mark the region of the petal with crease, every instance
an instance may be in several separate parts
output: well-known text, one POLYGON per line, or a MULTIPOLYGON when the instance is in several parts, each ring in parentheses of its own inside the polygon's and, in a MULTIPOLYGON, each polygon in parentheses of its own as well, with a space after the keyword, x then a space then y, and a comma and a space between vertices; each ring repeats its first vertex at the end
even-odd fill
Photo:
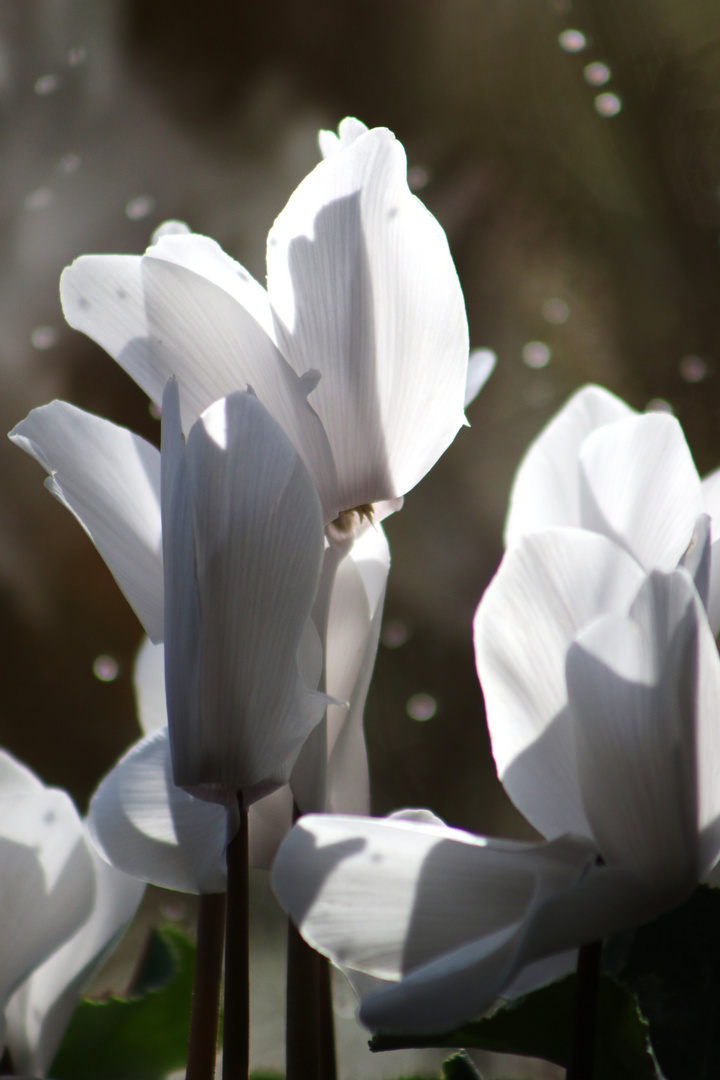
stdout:
POLYGON ((569 831, 591 836, 579 789, 573 730, 568 708, 564 658, 571 643, 583 626, 604 613, 627 612, 645 577, 638 563, 616 544, 597 534, 573 529, 552 529, 529 536, 506 553, 500 568, 481 601, 475 619, 475 650, 478 673, 485 698, 489 731, 498 774, 513 802, 542 834, 550 838, 569 831))
POLYGON ((288 439, 253 395, 238 393, 208 408, 189 435, 186 456, 192 502, 197 584, 202 606, 201 703, 197 743, 188 754, 180 743, 190 735, 186 731, 172 747, 176 781, 186 786, 209 783, 246 794, 259 783, 284 783, 303 742, 324 712, 326 697, 302 685, 298 669, 298 650, 318 585, 323 549, 323 520, 317 493, 309 474, 288 439))
POLYGON ((585 808, 601 853, 608 864, 623 866, 635 874, 651 894, 681 901, 707 872, 720 852, 720 800, 716 780, 720 757, 720 661, 703 608, 687 572, 677 571, 669 575, 651 573, 632 606, 629 616, 610 615, 596 621, 579 634, 567 657, 568 696, 575 730, 579 773, 585 808))
POLYGON ((377 128, 361 135, 319 164, 298 187, 272 227, 268 240, 268 290, 275 315, 277 340, 284 355, 298 374, 317 368, 323 377, 309 398, 328 435, 338 473, 341 510, 400 496, 415 485, 445 450, 464 421, 463 406, 468 354, 467 324, 462 295, 443 229, 407 188, 405 152, 389 131, 377 128))
POLYGON ((212 241, 191 235, 163 237, 145 256, 83 256, 66 269, 61 280, 62 306, 69 324, 94 338, 159 405, 168 379, 175 375, 182 388, 183 431, 187 432, 203 410, 217 399, 250 385, 298 448, 323 495, 326 519, 331 521, 342 507, 338 506, 334 466, 326 434, 306 398, 311 386, 290 369, 264 325, 268 322, 260 285, 250 279, 243 281, 229 260, 212 241))
POLYGON ((489 840, 443 826, 395 819, 387 821, 322 815, 304 817, 282 845, 273 869, 273 886, 283 906, 309 942, 341 966, 346 965, 376 977, 401 982, 366 999, 360 1015, 371 1027, 398 1031, 443 1030, 481 1013, 499 993, 474 977, 462 978, 470 957, 497 955, 499 969, 505 965, 504 947, 513 941, 539 891, 570 886, 595 857, 594 847, 573 838, 537 845, 489 840), (397 1003, 412 982, 426 980, 430 992, 419 1008, 378 1024, 374 1005, 389 993, 397 1003), (440 968, 448 975, 439 993, 434 988, 440 968))
POLYGON ((626 548, 646 570, 658 569, 668 571, 674 569, 690 544, 697 518, 704 512, 700 481, 680 426, 674 417, 658 413, 651 413, 630 418, 600 429, 586 439, 582 449, 580 476, 582 526, 608 536, 626 548))
POLYGON ((576 393, 540 434, 528 450, 520 465, 513 485, 505 528, 505 546, 512 547, 524 536, 536 531, 555 526, 577 526, 581 525, 579 460, 581 449, 586 438, 600 428, 633 415, 633 411, 621 400, 598 386, 587 386, 576 393))
POLYGON ((75 516, 86 530, 150 637, 155 641, 163 639, 163 581, 160 502, 160 456, 156 448, 130 431, 61 401, 56 401, 31 412, 10 434, 11 439, 40 463, 50 475, 47 484, 50 490, 75 516))
POLYGON ((101 783, 91 801, 88 823, 90 835, 99 852, 112 866, 143 881, 182 892, 203 893, 224 891, 226 887, 224 853, 228 838, 228 813, 224 806, 198 799, 176 786, 173 780, 167 727, 144 738, 129 751, 101 783))

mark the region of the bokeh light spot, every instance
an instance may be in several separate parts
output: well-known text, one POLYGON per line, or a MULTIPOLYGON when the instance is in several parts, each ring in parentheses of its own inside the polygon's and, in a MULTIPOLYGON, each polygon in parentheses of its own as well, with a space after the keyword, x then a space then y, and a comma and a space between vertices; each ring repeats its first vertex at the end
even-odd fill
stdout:
POLYGON ((40 351, 50 349, 56 345, 58 338, 58 332, 53 326, 39 326, 34 328, 31 334, 31 342, 32 346, 40 351))
POLYGON ((596 96, 594 104, 596 110, 600 116, 607 117, 613 117, 620 113, 622 106, 621 100, 615 93, 607 92, 596 96))
POLYGON ((596 86, 601 86, 606 84, 611 77, 611 70, 606 64, 599 62, 594 62, 586 65, 583 71, 584 78, 589 85, 596 86))
POLYGON ((548 345, 540 341, 531 341, 524 345, 522 351, 522 358, 524 363, 529 367, 535 369, 543 368, 549 363, 551 356, 551 351, 548 345))
POLYGON ((47 187, 36 189, 36 190, 26 196, 25 201, 25 206, 28 210, 35 211, 46 209, 53 202, 53 192, 51 188, 47 187))
POLYGON ((115 680, 119 673, 119 663, 111 656, 104 654, 97 656, 93 664, 93 673, 98 680, 104 682, 110 682, 115 680))
POLYGON ((645 412, 654 412, 670 414, 674 414, 674 410, 670 402, 664 399, 656 398, 650 400, 645 407, 645 412))
POLYGON ((425 693, 419 693, 412 696, 408 701, 406 705, 406 709, 407 713, 412 719, 420 721, 426 721, 432 718, 437 713, 437 704, 436 699, 429 694, 425 693))
POLYGON ((53 74, 47 74, 40 77, 36 80, 34 88, 36 93, 41 96, 49 95, 53 93, 59 88, 60 80, 58 76, 53 74))
POLYGON ((569 317, 570 311, 569 305, 563 300, 559 298, 552 298, 545 301, 542 306, 542 313, 545 320, 550 323, 556 325, 560 325, 565 323, 569 317))
POLYGON ((708 373, 708 368, 706 362, 700 357, 696 355, 686 355, 680 362, 679 367, 681 376, 686 382, 693 383, 699 382, 705 378, 708 373))
POLYGON ((70 153, 63 156, 58 162, 58 171, 65 175, 70 175, 77 172, 81 164, 81 160, 78 154, 74 153, 70 153))
POLYGON ((430 175, 428 170, 424 167, 420 165, 415 165, 408 168, 407 179, 408 185, 411 191, 418 191, 426 187, 430 180, 430 175))
POLYGON ((126 216, 131 220, 141 220, 149 216, 154 210, 156 205, 156 201, 154 197, 149 195, 139 195, 129 200, 126 205, 125 210, 126 216))
POLYGON ((381 633, 381 640, 384 646, 391 648, 396 648, 401 646, 407 642, 409 635, 409 630, 405 621, 400 618, 394 618, 386 621, 383 625, 381 633))
POLYGON ((70 48, 67 55, 67 62, 70 67, 76 67, 82 64, 85 60, 87 56, 87 52, 84 46, 81 45, 70 48))
POLYGON ((561 48, 568 53, 577 53, 585 49, 587 42, 585 35, 581 31, 574 29, 565 29, 559 36, 558 41, 561 48))

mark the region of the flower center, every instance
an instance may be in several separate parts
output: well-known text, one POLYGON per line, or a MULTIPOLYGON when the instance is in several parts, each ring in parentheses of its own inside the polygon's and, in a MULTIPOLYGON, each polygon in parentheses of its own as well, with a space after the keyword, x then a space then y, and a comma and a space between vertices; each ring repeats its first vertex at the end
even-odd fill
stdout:
POLYGON ((354 508, 342 511, 327 527, 328 532, 333 539, 340 541, 346 541, 352 538, 358 531, 365 518, 372 524, 375 511, 373 504, 363 504, 354 508))

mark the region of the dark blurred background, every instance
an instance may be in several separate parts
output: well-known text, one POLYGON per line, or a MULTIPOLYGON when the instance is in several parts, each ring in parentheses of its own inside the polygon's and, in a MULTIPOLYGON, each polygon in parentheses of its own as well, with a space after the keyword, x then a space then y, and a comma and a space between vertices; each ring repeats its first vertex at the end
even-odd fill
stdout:
MULTIPOLYGON (((175 217, 212 236, 263 281, 266 231, 298 182, 318 161, 316 132, 350 114, 394 130, 407 149, 412 186, 446 229, 466 297, 472 344, 497 353, 497 371, 468 413, 471 424, 387 525, 393 556, 383 640, 366 716, 376 812, 427 804, 452 823, 481 831, 530 835, 495 781, 472 656, 470 619, 498 560, 509 484, 526 444, 573 390, 587 381, 601 382, 637 407, 670 407, 682 422, 701 474, 720 464, 718 381, 720 346, 720 10, 715 0, 267 0, 102 0, 0 0, 0 408, 6 431, 35 406, 59 395, 157 440, 158 427, 141 392, 93 343, 63 326, 56 285, 62 267, 83 252, 142 252, 159 222, 175 217)), ((41 469, 9 444, 0 443, 1 742, 51 783, 69 788, 82 809, 99 778, 137 735, 130 671, 141 629, 80 527, 43 491, 41 469)))

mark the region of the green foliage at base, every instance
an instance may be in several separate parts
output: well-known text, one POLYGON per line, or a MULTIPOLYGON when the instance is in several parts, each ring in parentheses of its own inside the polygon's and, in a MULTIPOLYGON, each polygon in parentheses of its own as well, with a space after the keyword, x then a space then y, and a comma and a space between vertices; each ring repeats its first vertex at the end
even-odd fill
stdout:
MULTIPOLYGON (((371 1040, 371 1049, 377 1051, 408 1047, 471 1047, 502 1053, 541 1058, 566 1067, 570 1048, 575 976, 571 976, 499 1008, 492 1016, 439 1036, 402 1038, 378 1035, 371 1040)), ((598 1034, 595 1053, 594 1080, 656 1080, 657 1073, 649 1045, 647 1024, 641 1015, 633 994, 612 977, 605 974, 600 981, 598 1015, 598 1034)))
POLYGON ((720 890, 701 885, 685 904, 650 924, 611 942, 607 960, 625 984, 636 994, 643 1014, 648 1020, 651 1041, 660 1067, 667 1080, 717 1080, 720 1072, 720 890))
POLYGON ((132 989, 134 996, 126 1000, 114 998, 102 1003, 83 1001, 74 1014, 51 1070, 54 1080, 145 1080, 161 1080, 167 1073, 184 1067, 187 1051, 195 947, 185 935, 172 929, 155 932, 149 943, 141 970, 136 978, 132 989))

